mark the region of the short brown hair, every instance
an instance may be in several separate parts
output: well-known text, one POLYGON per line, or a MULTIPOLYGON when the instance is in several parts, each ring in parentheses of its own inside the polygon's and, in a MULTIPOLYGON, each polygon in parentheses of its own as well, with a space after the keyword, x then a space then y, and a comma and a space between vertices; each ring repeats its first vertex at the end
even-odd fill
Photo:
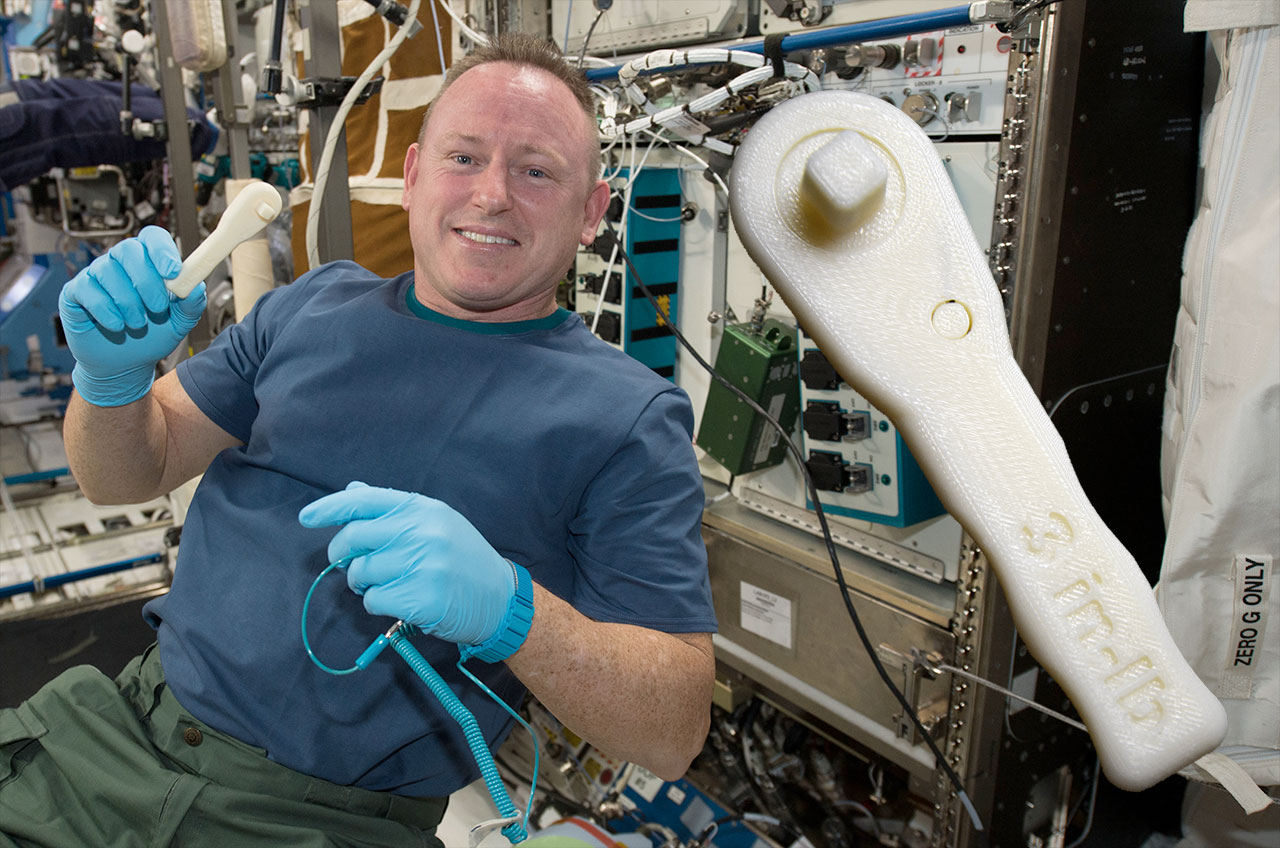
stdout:
POLYGON ((427 107, 417 140, 422 140, 432 107, 452 84, 466 71, 483 64, 501 62, 538 68, 548 72, 566 85, 594 126, 596 112, 594 100, 585 76, 581 70, 570 65, 554 45, 533 35, 519 32, 510 32, 494 36, 487 45, 478 48, 450 66, 439 91, 427 107))

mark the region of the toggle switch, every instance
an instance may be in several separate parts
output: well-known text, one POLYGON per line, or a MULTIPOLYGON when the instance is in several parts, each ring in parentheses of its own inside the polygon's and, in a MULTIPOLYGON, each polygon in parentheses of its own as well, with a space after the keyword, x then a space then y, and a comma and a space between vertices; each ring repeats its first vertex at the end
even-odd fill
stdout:
POLYGON ((938 41, 933 38, 924 38, 917 40, 910 40, 905 43, 902 52, 902 58, 903 64, 909 67, 928 67, 934 64, 938 56, 938 41))
POLYGON ((953 123, 964 121, 977 121, 980 116, 981 95, 977 92, 953 92, 946 95, 945 99, 948 106, 948 120, 953 123))

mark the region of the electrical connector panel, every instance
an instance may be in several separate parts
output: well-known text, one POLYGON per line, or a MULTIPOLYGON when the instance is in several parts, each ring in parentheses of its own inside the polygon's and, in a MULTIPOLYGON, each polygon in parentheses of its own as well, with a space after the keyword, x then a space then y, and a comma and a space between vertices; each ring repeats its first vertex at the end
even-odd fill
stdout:
MULTIPOLYGON (((903 109, 932 135, 963 136, 999 134, 1002 126, 1008 60, 1013 45, 1011 35, 1000 31, 993 22, 967 25, 872 42, 863 42, 826 50, 823 89, 845 88, 878 96, 903 109)), ((792 4, 790 17, 778 17, 769 3, 761 3, 759 28, 762 35, 805 32, 907 14, 935 12, 957 5, 951 0, 840 0, 819 4, 818 0, 792 4), (805 5, 820 13, 800 17, 805 5)))
POLYGON ((954 136, 995 134, 1001 132, 1008 62, 1013 40, 993 24, 975 24, 965 27, 931 32, 887 42, 852 45, 844 48, 844 66, 836 74, 843 79, 826 80, 824 88, 845 88, 874 95, 899 107, 930 133, 954 136))
POLYGON ((892 422, 862 396, 842 381, 814 343, 801 335, 800 394, 802 405, 803 454, 827 512, 902 528, 941 515, 945 510, 892 422))
MULTIPOLYGON (((600 238, 595 245, 579 251, 574 274, 575 309, 598 336, 670 380, 674 376, 677 343, 670 327, 638 286, 619 255, 610 267, 611 251, 600 238)), ((615 198, 607 214, 617 230, 625 214, 624 248, 642 279, 672 321, 678 321, 679 264, 682 217, 682 196, 677 169, 649 167, 638 173, 631 191, 629 209, 623 209, 620 198, 615 198)), ((625 168, 611 181, 615 188, 622 190, 629 172, 625 168)))

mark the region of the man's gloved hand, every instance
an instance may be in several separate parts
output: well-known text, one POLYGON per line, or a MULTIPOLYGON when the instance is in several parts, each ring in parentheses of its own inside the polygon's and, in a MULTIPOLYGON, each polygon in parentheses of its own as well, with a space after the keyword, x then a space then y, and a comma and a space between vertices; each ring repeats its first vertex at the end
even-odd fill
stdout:
POLYGON ((82 399, 97 406, 122 406, 143 397, 151 388, 156 364, 171 352, 197 322, 206 307, 205 285, 201 283, 184 299, 172 298, 163 281, 177 276, 181 268, 181 258, 169 232, 149 225, 136 237, 117 243, 64 286, 59 299, 59 312, 69 347, 77 362, 71 378, 82 399))
POLYGON ((516 598, 520 567, 503 558, 462 515, 443 502, 417 494, 352 482, 346 490, 319 498, 299 511, 299 521, 310 528, 345 525, 328 545, 329 560, 335 563, 351 557, 346 576, 351 590, 363 596, 368 613, 398 618, 442 639, 482 649, 472 654, 491 662, 515 652, 526 635, 532 615, 531 599, 524 600, 528 616, 523 616, 516 598))

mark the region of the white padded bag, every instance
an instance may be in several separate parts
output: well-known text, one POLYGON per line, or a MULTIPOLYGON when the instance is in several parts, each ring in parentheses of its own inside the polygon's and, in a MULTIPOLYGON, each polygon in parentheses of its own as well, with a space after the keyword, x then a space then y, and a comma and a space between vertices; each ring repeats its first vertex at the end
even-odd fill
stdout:
MULTIPOLYGON (((1165 400, 1162 482, 1168 534, 1158 593, 1159 606, 1181 652, 1226 708, 1229 728, 1219 753, 1232 759, 1260 786, 1280 784, 1280 591, 1274 586, 1280 545, 1280 30, 1280 3, 1193 1, 1186 6, 1187 29, 1211 29, 1210 40, 1222 68, 1216 95, 1202 135, 1203 199, 1186 246, 1182 297, 1165 400)), ((1202 780, 1212 779, 1197 767, 1183 773, 1202 780)))

